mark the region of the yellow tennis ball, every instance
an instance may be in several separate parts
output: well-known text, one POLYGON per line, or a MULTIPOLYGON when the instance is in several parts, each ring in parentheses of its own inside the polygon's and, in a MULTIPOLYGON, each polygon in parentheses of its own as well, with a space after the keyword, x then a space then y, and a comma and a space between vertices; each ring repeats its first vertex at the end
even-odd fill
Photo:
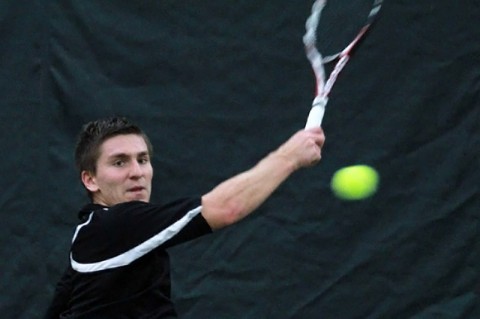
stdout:
POLYGON ((331 181, 331 189, 338 198, 346 200, 358 200, 366 198, 374 194, 377 189, 379 181, 379 175, 375 169, 366 165, 354 165, 352 166, 344 167, 335 172, 331 181))

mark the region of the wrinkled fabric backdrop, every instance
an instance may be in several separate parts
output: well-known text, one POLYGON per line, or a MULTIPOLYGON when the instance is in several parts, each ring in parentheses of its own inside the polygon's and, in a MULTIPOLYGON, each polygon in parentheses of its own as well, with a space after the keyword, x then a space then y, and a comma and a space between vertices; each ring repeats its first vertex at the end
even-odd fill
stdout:
MULTIPOLYGON (((320 165, 295 173, 254 215, 229 228, 171 250, 173 294, 181 318, 480 318, 479 299, 479 200, 480 2, 476 0, 386 0, 378 18, 333 88, 323 126, 327 137, 320 165), (347 202, 335 198, 328 187, 332 174, 341 167, 361 163, 376 167, 382 177, 378 194, 364 201, 347 202)), ((68 258, 68 247, 77 221, 76 212, 87 200, 73 164, 73 151, 77 133, 84 122, 109 115, 124 115, 145 128, 155 146, 154 202, 164 202, 180 196, 205 193, 221 181, 251 166, 303 126, 313 98, 314 82, 301 40, 312 1, 149 1, 4 0, 0 4, 1 178, 0 286, 2 318, 41 318, 68 258)), ((354 36, 371 5, 371 0, 331 0, 323 12, 319 40, 323 48, 338 50, 354 36)))

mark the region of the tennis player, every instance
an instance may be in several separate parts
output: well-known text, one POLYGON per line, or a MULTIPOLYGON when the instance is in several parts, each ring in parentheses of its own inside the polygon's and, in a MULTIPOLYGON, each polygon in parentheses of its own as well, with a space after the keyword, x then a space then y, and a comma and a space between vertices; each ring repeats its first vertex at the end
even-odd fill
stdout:
POLYGON ((123 118, 111 118, 91 122, 85 125, 79 136, 75 157, 82 182, 88 193, 91 202, 79 211, 80 221, 73 236, 68 267, 59 282, 45 318, 49 319, 68 318, 108 319, 137 318, 135 319, 176 318, 176 312, 170 298, 170 268, 167 248, 188 241, 239 221, 252 212, 271 195, 278 186, 297 169, 313 165, 319 161, 325 137, 321 128, 302 130, 296 133, 277 149, 269 154, 252 168, 225 181, 203 196, 182 199, 163 205, 149 203, 153 173, 151 162, 152 148, 148 138, 141 129, 123 118))

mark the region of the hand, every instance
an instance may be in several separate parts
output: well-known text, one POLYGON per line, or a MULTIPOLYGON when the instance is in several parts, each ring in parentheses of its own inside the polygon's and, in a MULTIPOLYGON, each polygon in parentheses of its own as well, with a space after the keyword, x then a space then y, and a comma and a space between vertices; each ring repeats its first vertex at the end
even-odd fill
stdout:
POLYGON ((317 127, 305 130, 300 130, 282 145, 278 148, 277 153, 278 155, 283 157, 292 163, 295 169, 311 166, 317 163, 321 158, 321 150, 325 141, 325 137, 322 129, 317 127))

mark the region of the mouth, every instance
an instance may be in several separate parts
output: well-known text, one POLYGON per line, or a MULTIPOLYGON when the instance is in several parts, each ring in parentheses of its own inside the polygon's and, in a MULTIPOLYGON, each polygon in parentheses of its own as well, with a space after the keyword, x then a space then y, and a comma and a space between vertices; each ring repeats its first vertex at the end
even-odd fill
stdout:
POLYGON ((141 192, 145 190, 145 187, 137 186, 135 187, 134 187, 127 189, 128 192, 132 192, 134 193, 141 192))

